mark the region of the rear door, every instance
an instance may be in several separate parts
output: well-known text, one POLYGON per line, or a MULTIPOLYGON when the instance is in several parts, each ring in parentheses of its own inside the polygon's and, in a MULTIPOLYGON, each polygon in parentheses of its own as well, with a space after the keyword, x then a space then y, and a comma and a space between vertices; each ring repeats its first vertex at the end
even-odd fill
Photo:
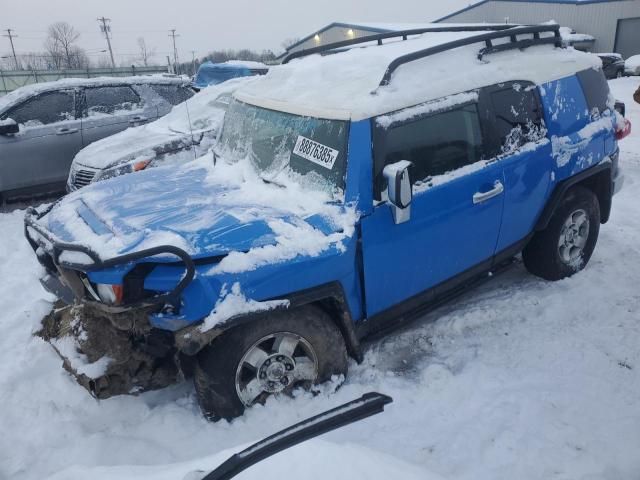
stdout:
POLYGON ((150 115, 143 100, 130 85, 109 85, 105 86, 87 87, 84 90, 82 114, 82 137, 83 145, 87 146, 95 141, 115 134, 129 127, 143 124, 155 117, 155 113, 150 115))
POLYGON ((518 242, 526 238, 533 229, 536 221, 544 207, 549 191, 551 173, 554 169, 551 144, 546 135, 546 129, 543 118, 543 111, 538 89, 532 84, 525 82, 510 82, 483 89, 482 95, 486 97, 486 110, 482 112, 486 124, 491 126, 488 147, 491 156, 497 159, 503 168, 505 179, 504 209, 502 225, 497 246, 498 253, 511 247, 518 249, 518 242))
POLYGON ((432 288, 463 273, 479 269, 492 259, 498 237, 503 207, 502 189, 503 179, 502 167, 497 162, 485 160, 484 139, 476 101, 424 115, 399 114, 377 121, 374 133, 377 194, 382 201, 374 207, 373 213, 361 221, 367 316, 374 316, 413 298, 420 303, 432 288), (394 223, 390 207, 381 194, 384 185, 380 175, 384 165, 407 159, 412 162, 413 199, 410 221, 398 225, 394 223))
POLYGON ((76 92, 71 89, 41 93, 22 102, 3 114, 2 118, 11 118, 19 124, 20 132, 12 136, 0 136, 0 191, 3 191, 61 183, 65 181, 73 158, 82 147, 81 129, 81 120, 77 118, 75 100, 76 92))

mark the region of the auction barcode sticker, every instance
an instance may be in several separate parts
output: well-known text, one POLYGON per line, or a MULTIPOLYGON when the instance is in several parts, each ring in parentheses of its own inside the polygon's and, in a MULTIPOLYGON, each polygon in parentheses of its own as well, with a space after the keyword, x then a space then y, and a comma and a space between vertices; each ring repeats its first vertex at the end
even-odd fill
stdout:
POLYGON ((330 170, 332 169, 339 153, 339 151, 302 136, 298 136, 293 152, 294 154, 306 159, 321 166, 330 170))

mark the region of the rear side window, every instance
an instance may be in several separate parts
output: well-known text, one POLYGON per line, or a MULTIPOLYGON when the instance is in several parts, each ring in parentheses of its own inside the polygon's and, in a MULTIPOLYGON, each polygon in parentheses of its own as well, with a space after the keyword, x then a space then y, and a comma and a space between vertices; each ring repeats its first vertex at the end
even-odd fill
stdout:
POLYGON ((481 160, 483 152, 483 143, 477 107, 474 103, 453 110, 447 111, 394 127, 387 130, 384 140, 385 164, 390 164, 402 160, 408 160, 414 163, 412 177, 415 181, 419 181, 455 170, 481 160))
POLYGON ((141 108, 141 100, 137 93, 129 86, 109 86, 107 87, 94 87, 85 89, 85 97, 87 114, 89 117, 114 114, 119 113, 124 113, 141 108))
POLYGON ((177 85, 151 85, 151 87, 155 92, 172 105, 177 105, 185 101, 193 96, 194 92, 190 89, 186 87, 177 85))
POLYGON ((602 70, 591 68, 580 72, 577 75, 583 90, 589 110, 590 114, 600 114, 607 110, 607 105, 609 97, 609 86, 602 70))
POLYGON ((75 118, 74 96, 73 92, 63 91, 51 92, 41 94, 26 101, 10 110, 5 117, 11 118, 19 124, 29 127, 50 124, 66 120, 71 120, 75 118))
POLYGON ((524 87, 518 83, 491 92, 490 97, 495 117, 495 131, 498 143, 493 154, 498 155, 513 152, 528 143, 538 141, 546 135, 543 121, 542 112, 535 87, 531 86, 524 87))

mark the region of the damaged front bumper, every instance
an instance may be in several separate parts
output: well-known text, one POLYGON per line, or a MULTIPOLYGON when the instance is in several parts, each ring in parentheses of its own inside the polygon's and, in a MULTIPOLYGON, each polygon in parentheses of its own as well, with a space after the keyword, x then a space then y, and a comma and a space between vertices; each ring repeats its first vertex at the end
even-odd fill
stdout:
POLYGON ((85 245, 61 242, 38 221, 50 211, 50 207, 42 211, 29 209, 25 217, 25 235, 47 273, 40 280, 45 289, 61 299, 56 306, 43 320, 43 328, 38 334, 53 346, 64 362, 64 366, 78 382, 99 399, 121 394, 132 394, 165 387, 176 382, 189 369, 189 356, 193 355, 222 332, 214 329, 202 333, 197 324, 173 332, 152 327, 149 316, 171 306, 180 305, 180 295, 195 276, 195 266, 190 256, 181 249, 171 246, 160 246, 105 260, 85 245), (186 272, 171 292, 162 293, 120 305, 108 305, 93 298, 87 272, 130 264, 161 254, 172 254, 180 259, 186 272), (83 256, 69 256, 74 260, 81 259, 82 263, 72 263, 64 252, 76 252, 83 256))
POLYGON ((38 335, 51 344, 62 359, 64 368, 72 374, 76 380, 97 398, 102 399, 121 394, 134 394, 165 387, 173 384, 180 379, 185 368, 185 358, 181 361, 171 333, 152 328, 148 322, 144 310, 139 310, 125 314, 120 318, 121 323, 116 325, 106 313, 89 305, 64 306, 59 301, 55 308, 43 319, 42 328, 38 335))

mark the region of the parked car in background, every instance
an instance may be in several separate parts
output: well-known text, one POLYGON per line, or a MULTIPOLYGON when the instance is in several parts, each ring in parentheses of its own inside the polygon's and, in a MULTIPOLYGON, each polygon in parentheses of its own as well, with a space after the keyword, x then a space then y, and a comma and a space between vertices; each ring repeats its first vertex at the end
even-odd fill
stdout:
POLYGON ((112 136, 93 143, 79 152, 74 159, 69 174, 66 191, 73 191, 94 182, 170 163, 181 163, 199 157, 208 151, 215 142, 233 93, 240 86, 252 80, 251 76, 230 80, 203 90, 190 99, 174 107, 169 114, 149 124, 129 129, 112 136))
POLYGON ((628 58, 625 62, 625 74, 632 76, 640 76, 640 55, 636 55, 628 58))
POLYGON ((229 61, 222 63, 215 63, 208 61, 200 65, 192 84, 192 88, 197 91, 212 85, 218 84, 234 78, 259 75, 263 75, 267 73, 268 69, 267 65, 259 62, 243 61, 229 61))
POLYGON ((607 79, 620 78, 624 76, 625 70, 625 62, 621 54, 614 53, 600 53, 596 55, 602 60, 603 71, 607 79))
POLYGON ((179 77, 151 76, 138 77, 79 79, 67 79, 22 87, 0 98, 0 196, 5 199, 42 193, 63 191, 74 156, 85 146, 126 129, 152 121, 168 113, 172 107, 191 97, 193 93, 184 79, 179 77))

